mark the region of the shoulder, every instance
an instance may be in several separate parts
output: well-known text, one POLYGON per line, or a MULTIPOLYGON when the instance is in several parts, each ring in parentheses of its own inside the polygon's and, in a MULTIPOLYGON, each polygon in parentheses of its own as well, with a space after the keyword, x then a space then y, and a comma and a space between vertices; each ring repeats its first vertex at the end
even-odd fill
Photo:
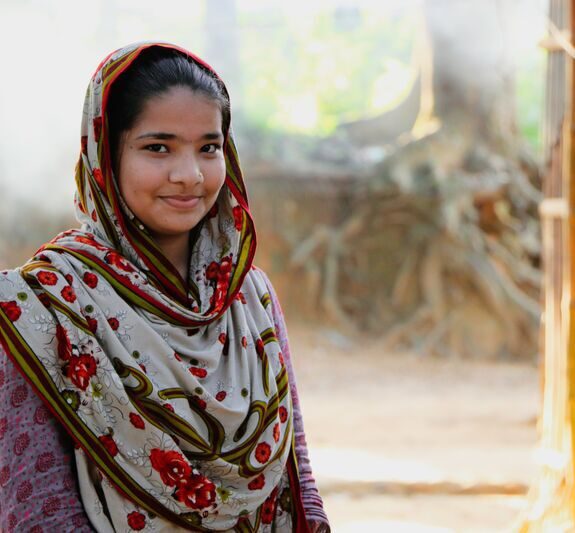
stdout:
POLYGON ((271 282, 269 278, 265 272, 260 268, 256 266, 252 266, 246 278, 251 280, 255 284, 267 291, 271 295, 275 296, 275 291, 271 282))
POLYGON ((277 295, 272 283, 266 273, 261 268, 254 266, 252 266, 244 281, 244 285, 248 284, 254 287, 260 301, 266 308, 271 307, 275 314, 280 311, 280 307, 277 295))
POLYGON ((21 279, 20 270, 23 267, 16 267, 18 268, 1 270, 0 273, 0 289, 5 288, 5 289, 14 284, 16 280, 21 279))

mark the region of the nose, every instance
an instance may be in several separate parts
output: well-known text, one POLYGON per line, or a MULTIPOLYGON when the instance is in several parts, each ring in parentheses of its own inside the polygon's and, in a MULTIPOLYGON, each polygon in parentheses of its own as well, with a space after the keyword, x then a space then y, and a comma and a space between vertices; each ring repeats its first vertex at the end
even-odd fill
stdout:
POLYGON ((178 158, 174 159, 174 163, 169 172, 169 181, 173 183, 178 183, 193 184, 203 182, 204 177, 201 171, 199 163, 194 154, 181 154, 178 158))

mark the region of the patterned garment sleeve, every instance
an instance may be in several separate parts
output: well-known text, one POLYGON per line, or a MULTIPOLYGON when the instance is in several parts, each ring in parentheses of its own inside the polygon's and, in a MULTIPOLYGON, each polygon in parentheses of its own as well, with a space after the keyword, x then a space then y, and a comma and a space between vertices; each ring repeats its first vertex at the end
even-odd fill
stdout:
POLYGON ((0 345, 0 531, 40 533, 46 531, 85 533, 93 532, 81 502, 74 467, 74 457, 71 440, 20 373, 0 345))
POLYGON ((286 327, 284 317, 276 294, 270 281, 264 272, 260 271, 266 282, 271 297, 273 318, 278 338, 288 373, 293 402, 296 454, 300 476, 303 503, 308 521, 315 521, 325 524, 323 531, 329 531, 329 523, 323 507, 323 502, 319 494, 315 480, 313 476, 307 446, 300 403, 296 385, 295 375, 291 359, 286 327))

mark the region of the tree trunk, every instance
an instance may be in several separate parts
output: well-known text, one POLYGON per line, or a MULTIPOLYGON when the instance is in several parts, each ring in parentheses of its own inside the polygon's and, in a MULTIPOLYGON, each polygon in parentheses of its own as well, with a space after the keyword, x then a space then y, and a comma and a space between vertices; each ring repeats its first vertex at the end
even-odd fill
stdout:
POLYGON ((424 6, 425 18, 432 55, 434 113, 444 127, 479 138, 489 146, 500 150, 502 140, 505 146, 516 138, 517 132, 514 95, 514 67, 510 56, 508 31, 514 13, 512 0, 495 0, 480 2, 471 2, 426 0, 424 6))

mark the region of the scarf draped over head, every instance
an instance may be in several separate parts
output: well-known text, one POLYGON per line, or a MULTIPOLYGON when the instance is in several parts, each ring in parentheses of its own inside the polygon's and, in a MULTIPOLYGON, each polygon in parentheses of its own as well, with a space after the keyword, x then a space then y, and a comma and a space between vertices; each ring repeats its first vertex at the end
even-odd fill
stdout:
POLYGON ((181 530, 292 531, 301 520, 292 444, 293 430, 288 378, 274 328, 266 282, 252 265, 256 240, 234 142, 229 132, 225 140, 226 178, 216 203, 195 233, 190 255, 189 279, 184 281, 163 255, 152 237, 124 205, 111 169, 105 105, 114 82, 146 47, 163 47, 179 51, 215 77, 210 67, 188 52, 171 45, 146 43, 117 50, 103 61, 89 84, 83 112, 81 153, 76 172, 76 211, 83 228, 64 232, 45 245, 21 269, 0 273, 0 342, 74 440, 81 495, 89 518, 98 531, 174 531, 181 530))

